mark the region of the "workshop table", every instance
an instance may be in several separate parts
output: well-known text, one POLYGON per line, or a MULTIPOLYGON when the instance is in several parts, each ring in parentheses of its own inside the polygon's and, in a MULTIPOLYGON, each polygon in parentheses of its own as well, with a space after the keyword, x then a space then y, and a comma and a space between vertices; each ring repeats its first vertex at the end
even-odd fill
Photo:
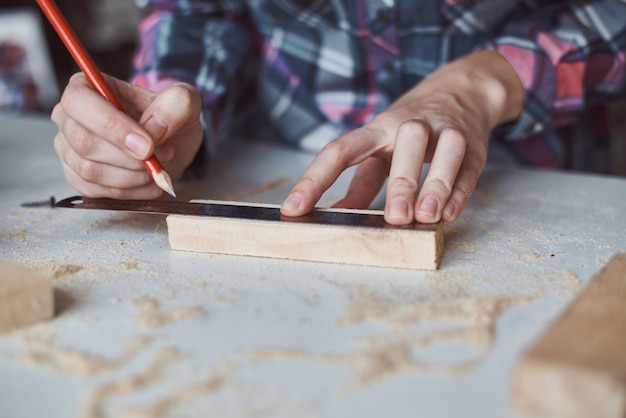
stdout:
MULTIPOLYGON (((209 417, 523 417, 510 403, 510 382, 514 361, 612 255, 626 250, 626 179, 616 177, 494 166, 486 169, 461 219, 445 226, 445 254, 438 271, 417 271, 172 251, 168 244, 165 216, 44 207, 24 208, 21 203, 77 195, 65 182, 52 142, 57 128, 44 116, 0 116, 0 260, 12 260, 53 277, 57 312, 52 320, 0 335, 0 417, 209 417)), ((233 139, 220 145, 219 154, 207 179, 176 185, 180 197, 280 203, 314 155, 266 143, 233 139)), ((348 172, 322 197, 321 207, 339 199, 350 181, 348 172)))

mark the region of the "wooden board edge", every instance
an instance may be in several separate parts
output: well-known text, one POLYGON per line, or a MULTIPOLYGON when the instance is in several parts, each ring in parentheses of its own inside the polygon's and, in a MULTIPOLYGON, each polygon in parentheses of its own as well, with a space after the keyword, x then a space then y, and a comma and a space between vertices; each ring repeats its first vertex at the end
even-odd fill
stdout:
POLYGON ((427 230, 395 229, 363 227, 347 227, 343 226, 219 218, 181 215, 169 215, 166 219, 168 227, 168 237, 171 249, 176 250, 299 260, 308 261, 420 270, 435 270, 439 267, 444 248, 444 223, 435 224, 427 230), (231 234, 238 234, 239 240, 226 238, 231 234), (262 237, 252 243, 254 233, 262 237), (396 246, 395 251, 384 246, 396 246), (345 247, 356 249, 348 252, 345 247), (360 251, 368 256, 359 255, 360 251))

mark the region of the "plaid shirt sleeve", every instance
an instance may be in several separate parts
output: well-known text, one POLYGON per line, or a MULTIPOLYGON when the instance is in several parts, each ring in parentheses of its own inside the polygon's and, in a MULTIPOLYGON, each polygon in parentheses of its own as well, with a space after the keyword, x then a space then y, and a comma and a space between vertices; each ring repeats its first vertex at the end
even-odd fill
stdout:
POLYGON ((237 20, 243 10, 242 1, 162 0, 149 0, 146 12, 138 27, 138 46, 134 57, 132 83, 156 91, 161 91, 177 81, 189 82, 199 90, 203 103, 202 120, 204 128, 204 139, 202 148, 185 176, 194 178, 203 174, 208 167, 215 145, 228 129, 227 123, 230 119, 225 113, 231 108, 234 97, 234 80, 247 54, 248 38, 237 20))
POLYGON ((510 139, 521 139, 543 131, 547 127, 557 127, 572 123, 577 113, 587 105, 586 100, 596 94, 615 94, 624 90, 626 65, 626 0, 600 0, 596 1, 571 1, 569 5, 551 6, 547 2, 539 7, 525 20, 506 27, 502 35, 487 43, 487 47, 495 49, 509 60, 518 73, 526 91, 524 112, 506 136, 510 139))

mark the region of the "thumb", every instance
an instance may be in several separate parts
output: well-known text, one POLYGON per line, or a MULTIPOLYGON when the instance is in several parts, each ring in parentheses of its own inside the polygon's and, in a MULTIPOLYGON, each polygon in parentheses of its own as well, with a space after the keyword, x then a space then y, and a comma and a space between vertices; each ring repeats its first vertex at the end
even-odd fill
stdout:
POLYGON ((199 123, 200 119, 200 99, 199 94, 194 87, 186 83, 176 83, 157 94, 152 102, 145 110, 140 118, 139 122, 143 127, 151 136, 157 145, 161 144, 174 133, 190 124, 199 123))

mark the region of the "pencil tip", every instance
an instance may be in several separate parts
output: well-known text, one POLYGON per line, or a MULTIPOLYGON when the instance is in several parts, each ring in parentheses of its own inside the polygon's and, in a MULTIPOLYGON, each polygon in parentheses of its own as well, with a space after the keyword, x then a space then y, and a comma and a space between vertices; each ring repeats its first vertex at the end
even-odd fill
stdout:
POLYGON ((162 170, 158 173, 153 175, 153 178, 156 184, 163 190, 172 196, 176 198, 176 194, 175 194, 171 179, 167 172, 162 170))

